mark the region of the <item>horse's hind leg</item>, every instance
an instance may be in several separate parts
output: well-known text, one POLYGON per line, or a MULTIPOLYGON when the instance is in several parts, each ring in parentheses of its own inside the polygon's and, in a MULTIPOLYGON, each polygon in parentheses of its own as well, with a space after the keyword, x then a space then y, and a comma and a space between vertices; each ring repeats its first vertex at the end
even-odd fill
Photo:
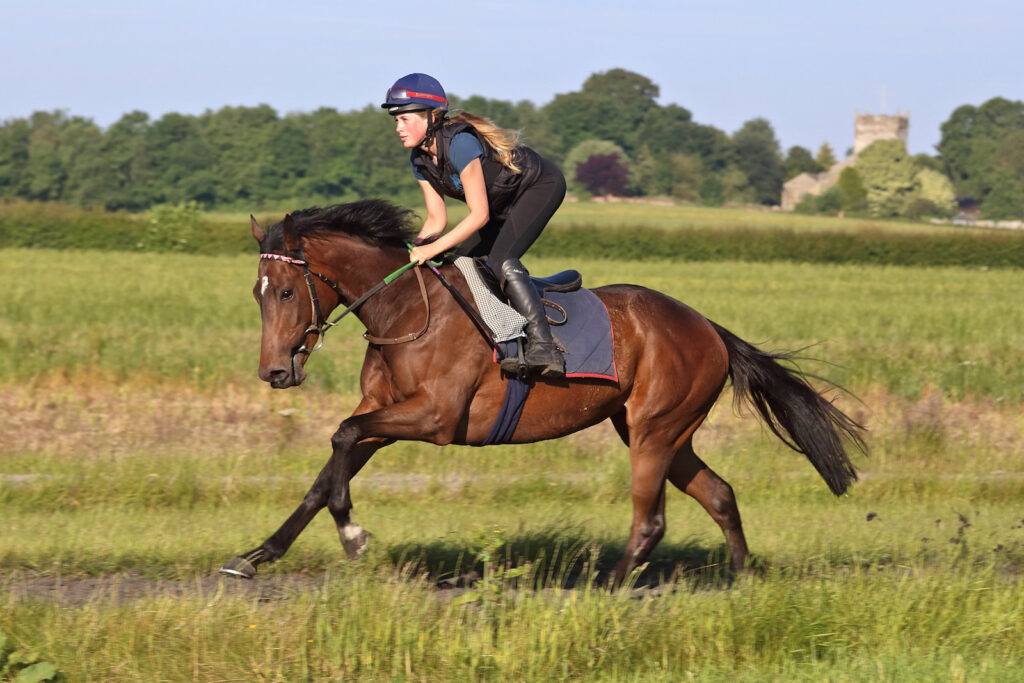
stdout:
POLYGON ((666 527, 665 514, 665 478, 672 446, 659 447, 654 439, 631 439, 621 415, 612 421, 624 441, 631 440, 630 451, 632 480, 633 518, 630 534, 624 554, 613 570, 613 580, 619 584, 637 567, 644 563, 664 535, 666 527))
POLYGON ((732 487, 722 479, 695 454, 692 445, 692 441, 688 439, 673 460, 668 470, 667 477, 675 486, 698 501, 721 528, 725 535, 731 558, 734 571, 745 571, 749 551, 743 531, 740 516, 732 487))

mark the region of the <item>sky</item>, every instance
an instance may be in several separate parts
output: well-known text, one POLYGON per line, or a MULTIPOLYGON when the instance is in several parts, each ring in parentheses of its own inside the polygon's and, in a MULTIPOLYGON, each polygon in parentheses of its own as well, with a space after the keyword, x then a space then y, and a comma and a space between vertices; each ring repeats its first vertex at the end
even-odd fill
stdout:
POLYGON ((770 121, 784 150, 796 144, 814 151, 827 141, 840 159, 853 144, 854 113, 910 113, 909 152, 934 154, 942 123, 962 104, 978 105, 995 96, 1024 100, 1024 4, 1019 0, 712 1, 494 0, 460 2, 393 0, 346 1, 130 0, 0 0, 0 120, 25 117, 35 111, 60 109, 107 127, 129 111, 142 110, 155 119, 170 111, 191 114, 228 106, 272 105, 281 115, 327 107, 348 111, 378 104, 392 81, 415 70, 436 76, 451 94, 547 104, 559 93, 578 91, 589 75, 619 67, 643 75, 660 87, 659 103, 687 107, 695 121, 732 133, 753 117, 770 121))

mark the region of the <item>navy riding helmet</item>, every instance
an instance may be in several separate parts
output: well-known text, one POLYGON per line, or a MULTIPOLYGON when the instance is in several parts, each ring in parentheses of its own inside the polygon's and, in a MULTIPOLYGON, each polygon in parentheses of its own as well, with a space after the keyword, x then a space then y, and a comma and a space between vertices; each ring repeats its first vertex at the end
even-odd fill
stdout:
POLYGON ((381 104, 381 108, 387 109, 389 114, 394 115, 406 112, 428 109, 439 109, 445 112, 449 106, 444 89, 436 79, 426 74, 420 73, 411 73, 397 80, 392 87, 388 89, 385 102, 381 104))

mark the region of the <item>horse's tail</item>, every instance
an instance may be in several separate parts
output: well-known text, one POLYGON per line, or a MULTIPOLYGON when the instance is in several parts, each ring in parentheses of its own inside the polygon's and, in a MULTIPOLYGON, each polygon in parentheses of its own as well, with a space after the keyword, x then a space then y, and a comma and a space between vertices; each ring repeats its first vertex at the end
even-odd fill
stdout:
POLYGON ((863 453, 867 451, 863 436, 864 428, 824 398, 809 384, 805 375, 797 369, 784 367, 778 361, 792 361, 793 353, 765 353, 712 321, 714 328, 726 346, 729 358, 728 374, 733 386, 736 403, 747 402, 754 407, 774 434, 795 451, 804 454, 836 495, 841 495, 858 477, 843 442, 847 440, 863 453))

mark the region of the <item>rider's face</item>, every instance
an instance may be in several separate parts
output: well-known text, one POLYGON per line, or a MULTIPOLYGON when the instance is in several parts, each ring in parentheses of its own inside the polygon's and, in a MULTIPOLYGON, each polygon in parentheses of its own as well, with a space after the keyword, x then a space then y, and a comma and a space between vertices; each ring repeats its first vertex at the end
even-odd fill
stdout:
POLYGON ((396 130, 405 148, 414 148, 419 146, 423 141, 425 137, 427 128, 427 117, 421 112, 408 112, 395 115, 396 130))

